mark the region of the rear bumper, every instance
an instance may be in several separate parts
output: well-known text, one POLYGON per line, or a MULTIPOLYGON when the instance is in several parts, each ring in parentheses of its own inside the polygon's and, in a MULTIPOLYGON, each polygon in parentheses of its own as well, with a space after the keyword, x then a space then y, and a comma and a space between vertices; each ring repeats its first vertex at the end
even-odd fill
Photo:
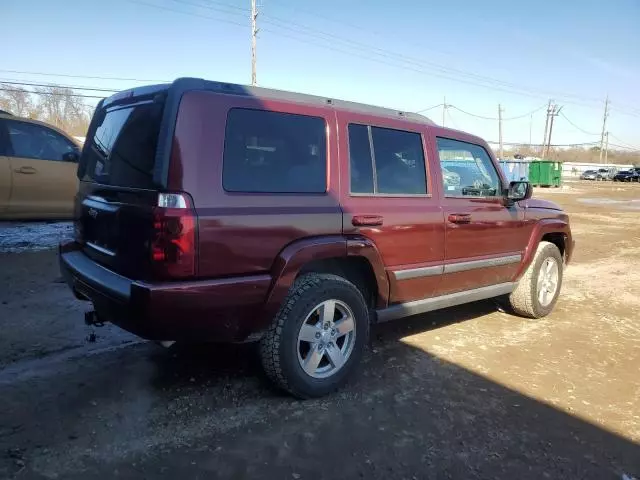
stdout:
POLYGON ((71 244, 60 248, 59 260, 61 273, 74 293, 79 298, 91 301, 99 318, 113 323, 141 337, 154 340, 198 340, 231 342, 244 340, 250 335, 264 328, 264 305, 271 283, 271 277, 267 274, 222 279, 176 282, 152 283, 130 280, 96 263, 71 244))

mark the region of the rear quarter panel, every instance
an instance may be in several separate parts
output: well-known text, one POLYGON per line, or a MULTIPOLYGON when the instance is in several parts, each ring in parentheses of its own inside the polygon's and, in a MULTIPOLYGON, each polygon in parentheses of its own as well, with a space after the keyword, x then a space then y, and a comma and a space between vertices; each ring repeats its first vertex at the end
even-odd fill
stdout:
POLYGON ((337 163, 336 128, 335 113, 329 109, 306 106, 285 102, 199 91, 184 93, 180 106, 174 136, 169 173, 169 189, 187 191, 192 197, 198 214, 199 274, 202 278, 266 272, 271 269, 279 253, 289 244, 299 239, 341 233, 342 229, 342 213, 338 199, 338 171, 329 167, 333 158, 337 163), (286 112, 320 117, 325 120, 327 132, 327 192, 323 194, 260 194, 225 192, 222 182, 222 164, 227 113, 233 107, 286 112))

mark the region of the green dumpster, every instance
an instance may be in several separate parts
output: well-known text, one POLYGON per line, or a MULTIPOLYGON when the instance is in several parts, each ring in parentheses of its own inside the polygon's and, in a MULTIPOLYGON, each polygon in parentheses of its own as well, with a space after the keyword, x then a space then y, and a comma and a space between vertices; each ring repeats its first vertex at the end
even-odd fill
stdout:
POLYGON ((559 187, 561 183, 562 165, 561 163, 548 160, 532 161, 529 170, 529 180, 532 185, 546 187, 559 187))

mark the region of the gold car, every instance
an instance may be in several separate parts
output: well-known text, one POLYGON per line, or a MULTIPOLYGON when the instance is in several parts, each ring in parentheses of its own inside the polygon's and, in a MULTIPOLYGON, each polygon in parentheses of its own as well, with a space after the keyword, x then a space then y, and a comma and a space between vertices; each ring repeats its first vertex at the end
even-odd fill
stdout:
POLYGON ((37 121, 23 118, 0 112, 0 219, 70 219, 73 215, 73 201, 78 188, 77 165, 81 145, 71 137, 53 126, 37 121))

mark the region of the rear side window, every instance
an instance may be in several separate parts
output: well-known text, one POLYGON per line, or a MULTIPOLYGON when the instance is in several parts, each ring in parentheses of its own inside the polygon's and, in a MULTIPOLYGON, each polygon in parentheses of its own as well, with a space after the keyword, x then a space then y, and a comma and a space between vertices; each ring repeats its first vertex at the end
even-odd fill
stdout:
POLYGON ((54 131, 43 126, 25 122, 13 121, 7 121, 8 133, 8 151, 10 156, 18 157, 37 160, 44 160, 63 161, 65 154, 78 151, 78 149, 73 143, 54 131))
POLYGON ((326 124, 323 118, 294 114, 246 109, 232 109, 228 112, 223 160, 223 187, 228 192, 283 193, 322 193, 326 191, 327 172, 326 137, 326 124))
POLYGON ((425 162, 422 139, 419 133, 393 129, 350 124, 348 128, 349 138, 349 146, 351 193, 360 194, 421 195, 427 194, 425 162))
POLYGON ((147 102, 108 110, 95 112, 99 116, 95 130, 86 140, 87 144, 83 150, 82 167, 84 174, 82 180, 111 185, 138 188, 154 188, 153 175, 162 110, 162 104, 158 102, 147 102))

